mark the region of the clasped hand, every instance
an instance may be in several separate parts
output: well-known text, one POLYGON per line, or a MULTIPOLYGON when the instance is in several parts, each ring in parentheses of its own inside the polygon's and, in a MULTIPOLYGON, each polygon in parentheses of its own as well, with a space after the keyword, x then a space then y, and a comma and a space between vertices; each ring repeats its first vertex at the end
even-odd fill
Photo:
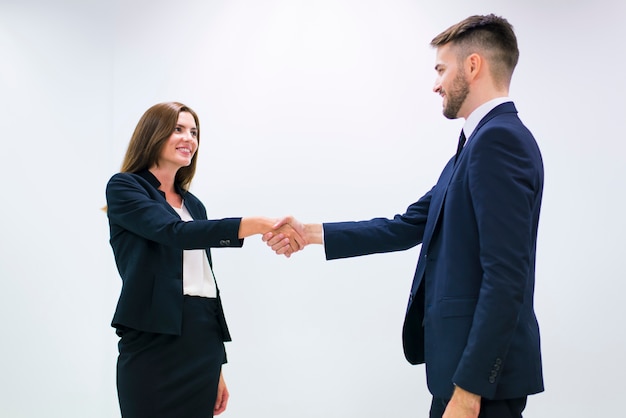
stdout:
POLYGON ((289 257, 294 253, 301 250, 310 243, 305 232, 304 225, 292 216, 286 216, 276 222, 273 226, 273 230, 265 233, 262 238, 273 251, 277 254, 289 257))

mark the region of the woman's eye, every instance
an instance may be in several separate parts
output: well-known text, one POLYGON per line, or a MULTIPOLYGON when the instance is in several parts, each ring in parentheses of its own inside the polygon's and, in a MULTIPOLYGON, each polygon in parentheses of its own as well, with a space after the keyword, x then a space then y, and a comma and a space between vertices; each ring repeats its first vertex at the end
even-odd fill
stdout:
POLYGON ((175 132, 179 133, 183 131, 182 130, 180 127, 175 127, 174 133, 175 132))

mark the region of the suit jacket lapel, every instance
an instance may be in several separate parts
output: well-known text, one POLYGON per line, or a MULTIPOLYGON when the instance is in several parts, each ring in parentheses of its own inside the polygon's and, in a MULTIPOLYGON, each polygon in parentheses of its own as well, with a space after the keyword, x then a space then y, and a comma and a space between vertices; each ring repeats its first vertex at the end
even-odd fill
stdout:
MULTIPOLYGON (((441 212, 450 182, 460 164, 460 162, 466 153, 462 151, 456 164, 453 157, 445 167, 439 179, 432 198, 429 210, 428 219, 424 234, 420 256, 413 282, 411 292, 412 297, 414 297, 421 283, 425 267, 425 263, 421 261, 423 257, 428 254, 430 242, 436 230, 440 217, 441 212)), ((481 120, 468 139, 465 148, 471 146, 472 140, 483 126, 492 119, 500 114, 513 112, 517 114, 517 110, 512 102, 507 102, 497 106, 493 109, 484 117, 481 120)))
MULTIPOLYGON (((417 269, 413 281, 411 291, 411 301, 415 296, 421 283, 425 268, 425 264, 422 260, 426 254, 428 254, 429 245, 439 220, 440 215, 445 199, 447 188, 456 169, 454 162, 454 157, 448 163, 442 172, 433 193, 429 209, 428 218, 424 233, 417 269)), ((407 309, 410 308, 411 303, 407 309)))

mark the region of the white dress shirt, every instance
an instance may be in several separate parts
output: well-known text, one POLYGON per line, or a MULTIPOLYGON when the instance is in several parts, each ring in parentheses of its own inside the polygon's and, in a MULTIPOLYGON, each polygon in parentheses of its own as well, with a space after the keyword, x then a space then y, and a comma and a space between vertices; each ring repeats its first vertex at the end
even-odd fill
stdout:
POLYGON ((481 120, 492 110, 497 106, 504 103, 513 101, 508 97, 499 97, 484 103, 475 109, 467 118, 463 127, 463 131, 465 135, 468 140, 474 131, 481 120))
MULTIPOLYGON (((216 285, 213 273, 209 264, 207 255, 205 249, 198 249, 194 250, 183 250, 183 294, 193 296, 200 296, 210 298, 217 298, 217 292, 216 285)), ((181 208, 173 207, 183 221, 194 221, 186 208, 184 202, 181 208)))

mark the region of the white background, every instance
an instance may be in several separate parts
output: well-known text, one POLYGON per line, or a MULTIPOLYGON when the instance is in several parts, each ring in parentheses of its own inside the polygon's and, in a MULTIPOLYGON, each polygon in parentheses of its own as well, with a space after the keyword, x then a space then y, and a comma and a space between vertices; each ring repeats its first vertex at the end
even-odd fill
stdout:
MULTIPOLYGON (((521 54, 511 91, 522 119, 535 134, 544 155, 546 181, 538 247, 536 306, 542 332, 546 392, 530 398, 525 417, 611 417, 622 408, 626 344, 624 281, 625 188, 624 123, 626 89, 624 74, 625 5, 617 0, 587 2, 547 1, 272 0, 170 1, 0 0, 0 126, 1 132, 0 281, 0 416, 5 417, 119 417, 115 385, 116 337, 110 323, 121 284, 108 243, 108 224, 103 212, 105 183, 119 168, 133 128, 146 108, 161 101, 180 100, 199 112, 202 130, 199 165, 192 189, 204 202, 211 217, 294 214, 306 222, 357 220, 400 213, 432 186, 454 149, 462 121, 447 121, 441 114, 441 99, 432 93, 434 54, 428 43, 436 34, 471 14, 495 13, 507 17, 516 28, 521 54)), ((234 341, 227 345, 229 360, 225 373, 232 397, 226 417, 426 417, 430 400, 422 366, 412 367, 403 359, 400 332, 418 249, 326 263, 321 246, 311 247, 288 260, 273 256, 257 236, 240 249, 214 250, 214 263, 234 341)))

